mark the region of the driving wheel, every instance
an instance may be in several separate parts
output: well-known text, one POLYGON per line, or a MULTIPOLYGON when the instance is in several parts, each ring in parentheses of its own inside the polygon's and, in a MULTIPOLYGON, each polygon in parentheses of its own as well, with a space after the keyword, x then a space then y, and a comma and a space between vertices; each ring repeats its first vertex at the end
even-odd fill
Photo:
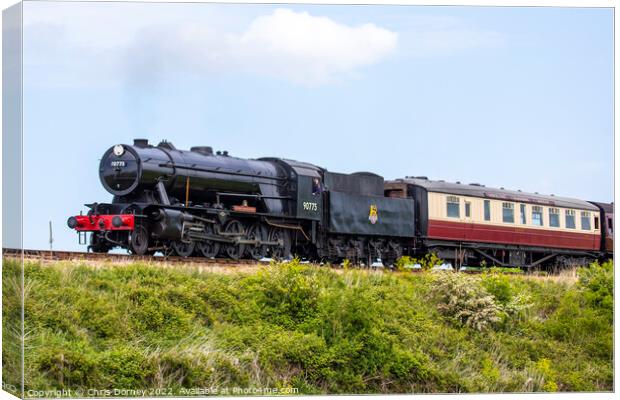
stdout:
POLYGON ((271 247, 271 252, 273 258, 282 260, 290 256, 291 245, 289 232, 286 230, 278 228, 272 228, 272 229, 269 235, 269 242, 278 242, 278 244, 271 247))
MULTIPOLYGON (((239 220, 232 220, 228 221, 224 228, 224 233, 226 233, 229 238, 233 239, 237 238, 242 239, 244 235, 244 229, 243 225, 239 220)), ((238 259, 242 257, 244 253, 245 249, 245 245, 240 243, 227 243, 224 250, 226 255, 232 259, 238 259)))
MULTIPOLYGON (((267 237, 267 233, 265 228, 260 224, 258 223, 253 225, 248 229, 247 236, 247 240, 254 240, 262 242, 266 241, 267 237)), ((258 243, 256 244, 248 244, 246 247, 247 254, 252 258, 256 260, 259 260, 265 257, 267 252, 267 245, 258 243)))
POLYGON ((134 229, 130 237, 131 241, 131 246, 130 250, 135 254, 141 256, 146 254, 148 250, 149 239, 149 235, 148 231, 146 227, 142 225, 137 225, 134 229))
POLYGON ((185 242, 178 240, 180 241, 175 241, 172 243, 172 247, 175 253, 176 254, 181 257, 189 257, 193 252, 195 247, 195 243, 193 242, 185 242))
MULTIPOLYGON (((212 258, 216 257, 221 247, 219 242, 208 240, 204 241, 198 242, 196 246, 198 251, 206 258, 212 258)), ((208 235, 215 235, 215 230, 213 225, 207 225, 205 230, 208 235)))

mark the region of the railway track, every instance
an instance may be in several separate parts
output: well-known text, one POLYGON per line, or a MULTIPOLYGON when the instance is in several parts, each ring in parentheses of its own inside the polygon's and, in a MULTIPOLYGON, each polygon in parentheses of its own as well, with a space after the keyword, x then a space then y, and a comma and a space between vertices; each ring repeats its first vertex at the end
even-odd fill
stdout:
MULTIPOLYGON (((50 261, 88 261, 111 262, 139 262, 156 263, 179 264, 190 264, 198 266, 221 267, 248 267, 266 265, 270 263, 271 259, 260 260, 242 259, 236 260, 225 258, 216 258, 210 259, 202 257, 157 256, 140 256, 128 254, 95 253, 89 252, 67 251, 58 251, 2 248, 2 258, 14 258, 21 259, 22 255, 25 260, 50 261)), ((478 274, 482 272, 481 270, 462 269, 458 272, 470 274, 478 274)), ((341 266, 333 265, 329 265, 330 268, 340 270, 341 266)), ((414 273, 421 272, 421 270, 408 270, 414 273)), ((391 268, 382 267, 378 269, 391 270, 391 268)), ((364 269, 368 269, 368 267, 358 267, 364 269)))
MULTIPOLYGON (((264 265, 268 265, 272 259, 259 260, 245 259, 236 260, 225 258, 216 258, 210 259, 202 257, 157 256, 140 256, 128 254, 120 254, 100 253, 69 251, 58 251, 2 248, 2 258, 8 258, 21 259, 22 255, 25 260, 50 261, 88 261, 111 262, 141 262, 156 263, 179 264, 190 264, 198 266, 219 267, 248 267, 264 265)), ((338 270, 342 269, 342 265, 328 265, 329 268, 338 270)), ((391 270, 391 268, 381 267, 370 267, 372 269, 380 269, 391 270)), ((369 267, 357 267, 364 269, 368 269, 369 267)), ((415 270, 412 272, 419 272, 415 270)))
POLYGON ((56 261, 65 260, 82 261, 137 262, 152 262, 156 263, 160 262, 184 264, 203 264, 227 266, 240 266, 263 265, 268 264, 270 260, 260 261, 243 259, 235 260, 222 258, 210 259, 202 257, 157 256, 139 256, 126 254, 93 253, 89 252, 37 250, 27 249, 18 249, 2 248, 2 257, 15 258, 21 258, 23 253, 23 259, 34 260, 39 260, 56 261))

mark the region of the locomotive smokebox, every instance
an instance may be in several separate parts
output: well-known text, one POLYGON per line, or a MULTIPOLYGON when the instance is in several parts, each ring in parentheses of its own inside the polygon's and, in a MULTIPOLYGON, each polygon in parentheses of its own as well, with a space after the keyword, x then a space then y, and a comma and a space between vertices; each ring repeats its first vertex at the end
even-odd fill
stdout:
POLYGON ((120 144, 112 147, 105 152, 101 160, 99 169, 101 182, 105 189, 113 195, 122 196, 130 193, 137 188, 140 182, 141 172, 141 165, 139 156, 133 147, 120 144))

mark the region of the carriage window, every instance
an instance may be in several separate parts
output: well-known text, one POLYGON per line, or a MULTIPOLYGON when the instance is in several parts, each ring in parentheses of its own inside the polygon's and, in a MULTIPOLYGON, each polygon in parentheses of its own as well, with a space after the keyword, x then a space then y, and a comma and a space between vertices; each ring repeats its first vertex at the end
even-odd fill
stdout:
POLYGON ((486 221, 490 221, 491 217, 490 202, 490 200, 484 200, 484 218, 486 221))
POLYGON ((552 227, 560 227, 560 220, 559 209, 557 208, 549 208, 549 225, 552 227))
POLYGON ((608 218, 608 228, 609 232, 613 234, 613 218, 608 218))
POLYGON ((526 205, 524 204, 520 204, 520 214, 521 224, 525 225, 527 223, 526 216, 526 205))
POLYGON ((594 228, 595 230, 599 230, 599 218, 600 217, 596 216, 594 218, 594 228))
POLYGON ((540 206, 532 206, 532 224, 538 226, 543 226, 543 208, 540 206))
POLYGON ((312 193, 313 195, 317 195, 321 193, 321 187, 319 178, 313 178, 312 183, 312 193))
POLYGON ((447 215, 448 217, 459 218, 460 216, 460 201, 458 197, 454 196, 447 196, 447 215))
POLYGON ((581 229, 584 230, 591 230, 590 213, 591 212, 581 212, 581 229))
POLYGON ((471 215, 471 202, 467 201, 465 203, 465 215, 466 217, 470 217, 471 215))
POLYGON ((512 203, 502 203, 502 210, 503 222, 506 223, 514 223, 514 204, 512 203))
POLYGON ((575 220, 575 214, 574 210, 566 210, 565 213, 565 224, 566 228, 572 229, 576 229, 575 220))

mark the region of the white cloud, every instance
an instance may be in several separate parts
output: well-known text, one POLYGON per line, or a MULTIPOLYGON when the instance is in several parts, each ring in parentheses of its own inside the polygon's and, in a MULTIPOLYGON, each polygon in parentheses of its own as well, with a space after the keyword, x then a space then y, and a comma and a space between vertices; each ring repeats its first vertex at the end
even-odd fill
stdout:
POLYGON ((349 26, 327 18, 287 9, 277 9, 270 14, 256 17, 240 31, 234 32, 208 20, 186 19, 166 22, 157 17, 152 22, 128 26, 120 21, 118 15, 103 15, 102 19, 76 18, 77 23, 64 19, 54 21, 36 13, 27 26, 27 36, 38 54, 25 57, 27 62, 43 63, 47 60, 60 61, 57 55, 73 50, 78 58, 72 66, 66 58, 66 67, 77 68, 91 56, 105 54, 105 65, 116 60, 120 66, 109 65, 107 73, 112 79, 125 69, 129 80, 140 79, 142 83, 169 73, 188 72, 202 75, 207 72, 229 73, 234 72, 281 78, 303 85, 317 85, 337 81, 357 74, 360 67, 378 63, 396 49, 398 34, 370 23, 357 26, 349 26), (63 35, 55 39, 48 36, 38 37, 44 26, 48 30, 55 25, 63 35), (109 29, 109 22, 117 29, 109 29))
POLYGON ((381 60, 396 49, 398 34, 369 23, 355 27, 340 24, 326 17, 316 17, 304 12, 300 13, 285 9, 278 9, 272 15, 257 17, 239 38, 240 55, 250 61, 252 66, 261 72, 276 76, 284 76, 296 82, 309 83, 323 83, 351 73, 358 67, 373 64, 381 60))
POLYGON ((313 16, 305 12, 297 12, 287 9, 277 9, 271 14, 255 18, 244 31, 237 33, 219 32, 206 26, 193 24, 181 28, 177 36, 177 55, 186 58, 202 69, 213 70, 232 70, 287 79, 296 83, 311 85, 327 83, 352 75, 360 67, 379 62, 396 49, 398 34, 369 23, 354 27, 338 23, 328 18, 313 16))

